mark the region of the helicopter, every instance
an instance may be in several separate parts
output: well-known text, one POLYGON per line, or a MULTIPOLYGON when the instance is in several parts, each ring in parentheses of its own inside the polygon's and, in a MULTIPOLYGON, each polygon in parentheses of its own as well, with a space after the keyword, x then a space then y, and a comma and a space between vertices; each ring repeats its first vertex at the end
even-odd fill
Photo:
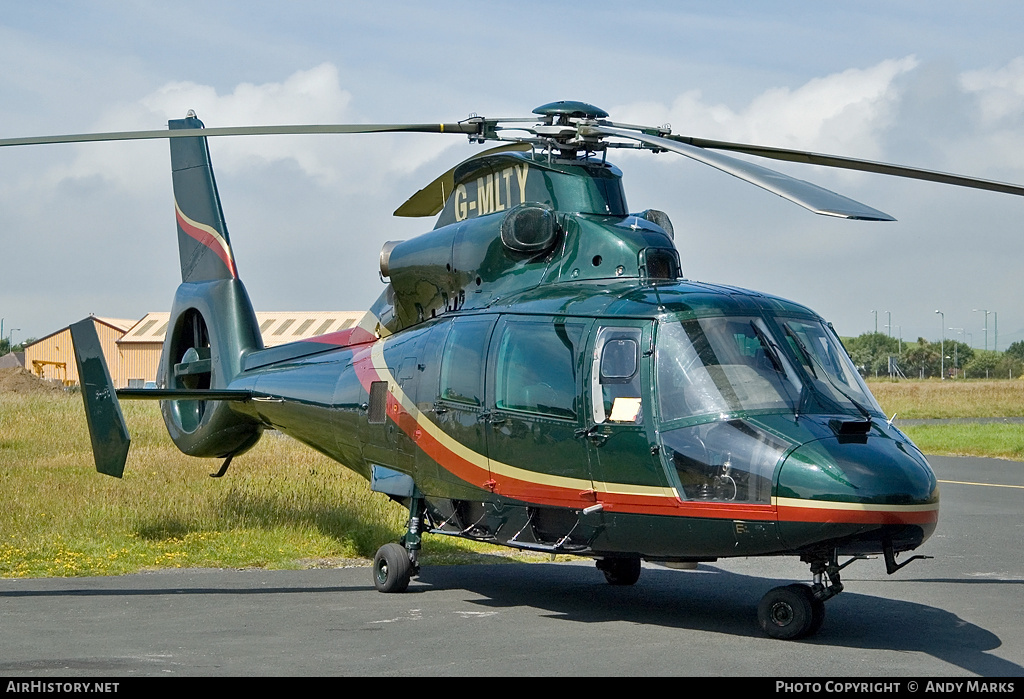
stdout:
POLYGON ((830 324, 804 305, 759 292, 684 279, 670 218, 660 210, 629 211, 619 169, 606 159, 613 147, 680 154, 754 184, 821 215, 868 221, 895 220, 877 209, 722 151, 1024 195, 1017 185, 847 157, 681 136, 668 128, 615 123, 605 111, 580 101, 543 104, 527 118, 493 119, 477 116, 455 123, 206 128, 192 111, 163 130, 0 140, 0 146, 159 138, 169 139, 182 282, 175 293, 155 389, 114 389, 91 322, 71 326, 96 466, 100 473, 122 477, 130 442, 119 399, 157 399, 172 442, 188 456, 222 459, 217 478, 269 428, 289 435, 345 465, 409 511, 406 533, 377 551, 372 568, 373 585, 383 593, 402 593, 417 574, 424 534, 454 536, 530 551, 591 557, 610 585, 635 585, 643 560, 683 568, 728 557, 795 556, 809 568, 811 582, 769 589, 758 605, 758 624, 772 638, 797 639, 816 634, 825 620, 825 602, 843 591, 841 571, 852 563, 881 553, 888 575, 925 556, 898 557, 923 545, 938 525, 939 489, 926 457, 882 412, 830 324), (385 242, 378 261, 385 290, 358 325, 346 330, 264 349, 252 305, 235 263, 209 153, 207 137, 294 133, 455 133, 491 147, 457 164, 407 200, 395 216, 438 216, 432 230, 410 240, 385 242))

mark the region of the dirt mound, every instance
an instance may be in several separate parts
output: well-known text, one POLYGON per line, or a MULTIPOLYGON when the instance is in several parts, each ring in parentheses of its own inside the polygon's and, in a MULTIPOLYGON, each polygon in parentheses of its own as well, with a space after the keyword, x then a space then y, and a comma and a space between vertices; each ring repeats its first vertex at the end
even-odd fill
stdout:
POLYGON ((59 381, 44 380, 35 376, 25 369, 20 367, 0 368, 0 393, 30 393, 60 391, 62 387, 59 381))

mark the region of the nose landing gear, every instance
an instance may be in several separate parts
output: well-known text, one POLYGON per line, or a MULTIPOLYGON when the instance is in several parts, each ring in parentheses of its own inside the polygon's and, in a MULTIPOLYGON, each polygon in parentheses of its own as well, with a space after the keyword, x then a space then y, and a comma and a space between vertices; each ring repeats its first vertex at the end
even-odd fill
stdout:
POLYGON ((802 557, 803 562, 810 563, 813 581, 811 585, 793 584, 772 589, 763 597, 758 606, 758 621, 765 633, 771 637, 786 640, 794 640, 811 636, 819 631, 825 618, 824 602, 842 592, 843 586, 840 580, 839 570, 860 557, 856 557, 842 566, 838 566, 836 552, 830 558, 816 557, 802 557))
POLYGON ((793 584, 786 586, 774 588, 764 596, 758 606, 758 620, 763 630, 771 637, 786 640, 798 639, 812 635, 820 628, 824 620, 825 611, 823 602, 816 600, 810 587, 802 584, 793 584))

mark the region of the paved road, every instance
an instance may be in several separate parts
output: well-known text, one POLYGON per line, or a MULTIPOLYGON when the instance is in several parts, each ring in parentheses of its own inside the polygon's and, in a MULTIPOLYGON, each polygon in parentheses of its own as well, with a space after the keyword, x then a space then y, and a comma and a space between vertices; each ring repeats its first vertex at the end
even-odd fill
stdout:
POLYGON ((405 595, 382 595, 373 590, 368 569, 292 571, 184 570, 109 578, 0 580, 0 676, 421 675, 722 675, 829 678, 870 675, 897 678, 969 675, 1024 676, 1024 552, 1024 463, 982 459, 931 458, 942 485, 940 528, 921 551, 937 558, 918 562, 889 577, 881 560, 856 562, 843 572, 847 591, 830 602, 823 630, 807 642, 781 642, 763 637, 755 620, 757 600, 772 586, 806 578, 805 567, 794 559, 742 559, 723 561, 690 572, 647 566, 637 586, 625 589, 608 586, 590 562, 430 567, 405 595))

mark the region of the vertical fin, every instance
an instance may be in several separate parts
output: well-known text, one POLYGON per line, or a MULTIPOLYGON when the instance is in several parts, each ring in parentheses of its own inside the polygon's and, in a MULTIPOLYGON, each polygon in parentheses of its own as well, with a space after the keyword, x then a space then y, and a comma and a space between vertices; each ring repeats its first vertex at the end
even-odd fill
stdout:
POLYGON ((130 442, 127 428, 103 354, 99 339, 92 319, 86 319, 70 326, 72 339, 95 463, 98 472, 120 478, 123 473, 130 442))
MULTIPOLYGON (((252 303, 236 269, 202 123, 191 112, 185 119, 169 121, 169 128, 188 135, 169 139, 182 281, 175 293, 158 372, 158 384, 169 389, 205 388, 226 389, 242 373, 245 354, 264 347, 252 303), (193 369, 184 373, 175 369, 184 363, 193 369)), ((181 451, 192 456, 224 458, 244 452, 260 438, 263 424, 257 419, 237 411, 228 400, 162 400, 161 409, 170 437, 181 451)))
POLYGON ((170 138, 172 173, 181 266, 182 282, 196 282, 238 278, 212 167, 206 138, 200 135, 203 123, 192 115, 184 119, 168 121, 169 129, 196 129, 196 138, 170 138))

